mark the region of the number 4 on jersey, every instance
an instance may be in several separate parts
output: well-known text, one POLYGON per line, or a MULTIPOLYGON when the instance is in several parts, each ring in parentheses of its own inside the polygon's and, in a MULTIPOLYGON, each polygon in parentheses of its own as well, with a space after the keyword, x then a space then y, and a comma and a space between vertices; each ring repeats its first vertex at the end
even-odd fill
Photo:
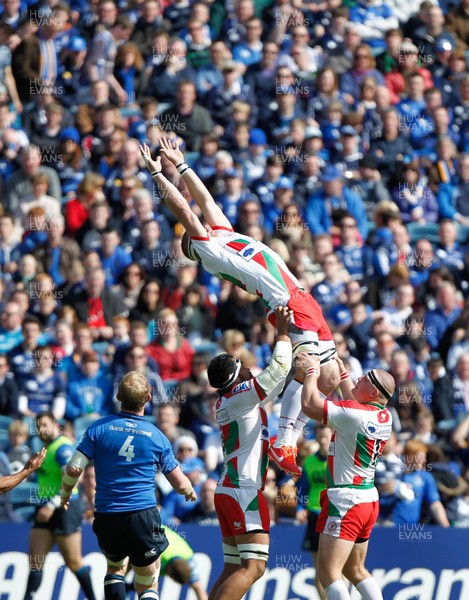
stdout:
POLYGON ((118 453, 119 456, 121 456, 125 457, 126 461, 127 462, 131 462, 133 459, 135 455, 134 450, 134 446, 130 444, 134 438, 134 436, 128 436, 120 449, 118 453))

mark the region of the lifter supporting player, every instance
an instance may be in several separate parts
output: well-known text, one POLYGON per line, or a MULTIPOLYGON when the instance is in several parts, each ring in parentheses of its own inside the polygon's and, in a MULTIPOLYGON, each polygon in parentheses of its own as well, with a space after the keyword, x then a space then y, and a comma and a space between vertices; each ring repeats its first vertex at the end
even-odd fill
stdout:
POLYGON ((306 376, 302 394, 302 408, 306 415, 332 427, 334 431, 329 449, 326 476, 327 488, 321 494, 321 511, 317 524, 317 530, 320 534, 317 574, 324 589, 328 600, 350 600, 350 595, 342 578, 342 574, 354 585, 365 600, 384 600, 378 583, 364 567, 370 535, 379 513, 379 498, 374 482, 376 465, 392 430, 392 416, 386 405, 394 393, 395 383, 393 377, 384 370, 374 369, 359 379, 355 388, 342 361, 336 358, 340 370, 343 401, 324 401, 321 397, 317 386, 319 360, 302 352, 298 357, 298 364, 302 366, 306 376))
MULTIPOLYGON (((210 228, 208 233, 176 187, 162 175, 160 157, 153 161, 148 146, 141 147, 141 151, 153 179, 172 213, 187 230, 183 240, 183 252, 191 259, 201 261, 207 271, 231 282, 262 299, 270 321, 275 325, 274 309, 278 306, 286 306, 293 311, 293 318, 290 328, 290 337, 295 346, 294 352, 304 351, 321 356, 321 376, 319 384, 325 394, 332 392, 339 383, 339 373, 333 357, 336 353, 332 335, 319 306, 310 294, 306 293, 281 258, 266 245, 248 236, 234 232, 229 221, 215 202, 201 180, 184 161, 184 154, 168 140, 162 138, 160 152, 176 166, 210 228)), ((305 376, 300 370, 296 370, 294 379, 290 382, 283 396, 278 435, 273 447, 269 448, 269 457, 283 469, 295 475, 302 474, 296 464, 296 443, 308 419, 301 411, 301 387, 305 376)))

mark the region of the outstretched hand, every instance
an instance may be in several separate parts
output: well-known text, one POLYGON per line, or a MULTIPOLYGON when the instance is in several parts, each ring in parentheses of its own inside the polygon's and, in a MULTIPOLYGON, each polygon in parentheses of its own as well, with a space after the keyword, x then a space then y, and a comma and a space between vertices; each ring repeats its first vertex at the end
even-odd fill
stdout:
POLYGON ((161 171, 161 158, 158 156, 155 161, 152 158, 150 149, 147 144, 143 143, 145 144, 139 146, 142 157, 148 169, 151 173, 155 171, 161 171))
POLYGON ((39 468, 42 464, 46 456, 47 450, 44 446, 40 452, 36 452, 26 463, 24 469, 30 472, 32 472, 39 468))
POLYGON ((303 372, 305 374, 308 369, 312 367, 316 367, 318 376, 320 369, 320 360, 319 356, 307 354, 306 352, 299 352, 296 358, 295 364, 296 368, 303 372))
POLYGON ((168 160, 176 166, 184 162, 184 154, 179 148, 178 142, 173 143, 167 138, 162 138, 159 140, 160 146, 160 153, 164 155, 168 160))
POLYGON ((286 306, 279 306, 274 309, 276 320, 276 324, 277 330, 279 335, 288 335, 289 330, 291 321, 293 316, 293 312, 286 306))

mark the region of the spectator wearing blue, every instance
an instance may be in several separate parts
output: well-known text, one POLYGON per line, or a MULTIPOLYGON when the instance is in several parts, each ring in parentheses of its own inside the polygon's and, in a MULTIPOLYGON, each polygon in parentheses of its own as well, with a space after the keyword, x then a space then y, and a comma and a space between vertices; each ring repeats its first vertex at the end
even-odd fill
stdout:
POLYGON ((113 286, 117 284, 123 271, 132 261, 131 255, 120 243, 120 236, 116 229, 111 228, 107 228, 101 232, 101 246, 98 252, 106 278, 106 285, 113 286))
POLYGON ((336 253, 339 259, 342 263, 352 279, 360 282, 364 280, 365 276, 365 272, 367 249, 365 245, 359 241, 359 237, 356 220, 346 213, 340 221, 339 227, 340 229, 340 243, 336 249, 336 253))
POLYGON ((68 127, 60 132, 60 153, 61 159, 53 165, 59 176, 63 195, 70 195, 74 197, 80 182, 82 181, 88 168, 88 164, 83 155, 80 145, 80 135, 77 129, 73 127, 68 127))
POLYGON ((261 178, 254 180, 250 187, 251 190, 259 200, 264 210, 275 202, 274 193, 278 182, 283 173, 284 167, 281 157, 277 154, 273 154, 267 157, 266 162, 265 170, 261 178))
POLYGON ((447 107, 443 106, 437 106, 432 110, 431 117, 420 123, 419 127, 411 129, 410 141, 413 147, 418 154, 428 156, 432 161, 436 159, 436 141, 439 136, 448 136, 459 149, 461 142, 461 133, 458 127, 451 122, 451 114, 447 107))
POLYGON ((60 419, 64 416, 66 405, 65 385, 63 380, 59 373, 52 368, 55 362, 51 346, 42 346, 35 351, 34 356, 34 367, 30 374, 26 375, 19 383, 19 395, 18 402, 19 410, 22 415, 30 417, 42 412, 53 412, 55 419, 60 419))
POLYGON ((147 94, 151 96, 156 96, 159 102, 173 102, 177 100, 177 93, 181 84, 186 81, 195 81, 195 75, 194 71, 187 61, 187 47, 184 41, 178 38, 173 38, 169 43, 165 60, 160 64, 153 67, 148 85, 147 94))
POLYGON ((219 206, 220 206, 232 225, 235 224, 240 204, 244 201, 251 199, 252 195, 251 192, 244 187, 242 176, 238 169, 233 167, 226 170, 223 175, 225 188, 223 193, 215 196, 215 200, 219 206))
MULTIPOLYGON (((11 370, 17 382, 18 382, 32 371, 34 364, 34 354, 39 345, 44 341, 40 339, 42 335, 40 321, 35 315, 26 315, 21 324, 21 328, 23 336, 23 340, 19 345, 14 347, 8 354, 9 361, 11 370)), ((36 291, 36 294, 40 294, 40 291, 36 291)))
POLYGON ((248 145, 248 153, 243 162, 243 166, 244 178, 247 184, 249 184, 262 176, 265 170, 267 158, 269 153, 267 137, 264 131, 259 128, 252 128, 249 134, 248 145))
POLYGON ((353 105, 360 96, 361 92, 360 87, 365 78, 373 77, 377 85, 385 85, 384 76, 376 69, 376 63, 371 50, 367 44, 362 43, 353 51, 353 60, 352 69, 343 74, 340 81, 340 89, 346 98, 349 104, 353 105))
POLYGON ((276 96, 277 107, 274 111, 272 117, 271 124, 268 130, 271 143, 277 146, 283 147, 291 143, 291 130, 292 122, 297 119, 305 119, 306 115, 301 105, 300 97, 294 85, 282 86, 277 89, 276 96))
POLYGON ((358 174, 359 162, 363 155, 360 151, 359 146, 360 139, 357 130, 351 125, 345 125, 340 127, 339 131, 340 135, 340 148, 339 152, 336 152, 334 158, 335 166, 339 168, 347 179, 350 179, 358 174))
POLYGON ((396 106, 397 109, 400 115, 401 121, 405 123, 407 131, 413 132, 411 131, 418 118, 425 108, 425 101, 424 97, 425 85, 425 80, 421 73, 417 71, 410 74, 406 80, 406 95, 396 106))
POLYGON ((385 50, 385 33, 391 29, 396 29, 400 26, 398 20, 390 6, 382 0, 362 0, 350 9, 349 20, 358 24, 357 28, 364 43, 370 46, 374 53, 385 50))
POLYGON ((149 219, 141 223, 141 236, 137 247, 133 250, 131 255, 134 261, 139 263, 145 269, 147 276, 155 277, 163 279, 167 278, 167 268, 170 257, 170 251, 169 244, 162 241, 160 227, 158 221, 153 219, 149 219))
POLYGON ((233 45, 233 60, 244 65, 246 67, 258 63, 262 58, 262 49, 263 45, 261 39, 263 29, 261 20, 257 18, 252 18, 246 22, 246 41, 233 45))
POLYGON ((76 106, 81 102, 86 99, 83 85, 84 81, 83 67, 87 52, 87 44, 85 39, 78 35, 74 35, 69 39, 68 43, 61 54, 58 70, 58 74, 57 87, 63 88, 63 94, 61 94, 61 101, 68 109, 76 106))
POLYGON ((309 198, 306 211, 306 219, 313 236, 322 233, 329 233, 337 236, 340 232, 337 223, 334 222, 334 213, 341 211, 348 213, 355 219, 362 239, 366 239, 368 229, 367 226, 367 219, 362 200, 357 194, 344 186, 343 178, 337 167, 331 166, 327 166, 321 178, 323 186, 309 198))
POLYGON ((395 178, 396 184, 391 193, 391 198, 399 208, 402 221, 406 224, 411 222, 426 223, 436 223, 438 220, 439 213, 437 200, 433 192, 427 184, 427 178, 421 176, 418 160, 414 160, 408 163, 402 163, 398 166, 395 178))
POLYGON ((294 201, 294 185, 292 180, 285 176, 281 176, 276 185, 274 193, 274 204, 269 205, 264 207, 264 227, 270 236, 274 233, 277 221, 282 214, 284 209, 294 201))
POLYGON ((400 125, 399 114, 395 108, 390 108, 385 110, 382 116, 383 128, 381 136, 377 139, 371 142, 370 151, 376 159, 384 182, 387 185, 395 173, 397 165, 405 159, 409 160, 413 154, 413 150, 408 140, 400 134, 400 125))
POLYGON ((448 183, 442 183, 437 196, 441 218, 453 219, 463 226, 469 224, 469 153, 464 153, 459 156, 458 164, 459 162, 459 182, 455 185, 448 183))
POLYGON ((7 353, 23 341, 23 335, 21 327, 23 316, 20 306, 17 302, 8 301, 3 307, 0 317, 0 353, 7 353))
POLYGON ((273 42, 265 42, 262 51, 262 59, 257 63, 249 67, 244 76, 245 83, 249 85, 252 92, 256 99, 256 103, 258 108, 258 126, 265 130, 270 124, 272 118, 273 110, 272 104, 275 99, 278 88, 278 80, 275 76, 277 71, 279 48, 277 44, 273 42))
POLYGON ((65 412, 65 418, 72 421, 79 417, 88 416, 97 418, 110 414, 113 408, 112 401, 112 386, 108 379, 102 376, 98 355, 92 351, 83 354, 80 366, 80 373, 78 377, 69 383, 67 393, 67 400, 65 412))
POLYGON ((5 212, 0 218, 0 267, 6 279, 11 279, 12 275, 17 269, 21 255, 21 247, 18 243, 18 237, 14 225, 13 216, 5 212))
POLYGON ((240 76, 240 67, 235 61, 226 61, 222 68, 223 82, 209 91, 205 99, 205 105, 214 121, 220 126, 225 129, 231 121, 232 105, 234 101, 239 100, 249 103, 253 108, 251 115, 252 119, 255 106, 255 100, 248 85, 244 84, 240 76))
POLYGON ((453 275, 457 283, 461 282, 462 273, 464 266, 464 251, 457 239, 458 234, 457 227, 454 221, 450 219, 444 219, 439 222, 438 234, 439 238, 438 246, 435 253, 438 262, 446 266, 453 275))
POLYGON ((437 307, 433 310, 428 311, 425 318, 425 329, 426 337, 430 345, 431 350, 438 350, 439 345, 449 326, 459 317, 461 310, 458 304, 456 288, 451 282, 443 282, 438 289, 437 294, 437 307))
MULTIPOLYGON (((351 307, 358 302, 363 301, 363 292, 359 282, 353 279, 345 283, 343 291, 345 297, 342 301, 335 304, 328 310, 326 317, 332 324, 337 331, 344 331, 351 323, 351 307)), ((367 303, 366 310, 369 316, 373 312, 372 308, 367 303)))
POLYGON ((407 472, 401 477, 403 482, 409 484, 414 493, 414 499, 397 498, 392 514, 392 521, 397 525, 417 525, 421 520, 424 501, 428 506, 430 513, 435 523, 443 527, 449 527, 449 522, 444 508, 441 502, 436 483, 431 473, 426 470, 426 461, 427 447, 421 441, 411 440, 404 446, 404 460, 407 472))
POLYGON ((343 269, 339 260, 335 254, 330 254, 325 257, 323 264, 323 268, 325 273, 325 278, 311 289, 311 294, 320 305, 324 313, 326 313, 343 298, 344 286, 344 281, 342 273, 343 269))
POLYGON ((409 270, 410 282, 416 289, 429 280, 431 270, 438 267, 438 261, 434 253, 433 246, 430 241, 424 238, 420 238, 415 244, 412 254, 412 256, 408 262, 409 270))
POLYGON ((355 176, 350 182, 350 188, 359 195, 362 200, 367 215, 368 221, 374 221, 376 208, 380 202, 389 200, 390 196, 389 191, 382 181, 377 161, 369 152, 358 161, 358 171, 355 176))

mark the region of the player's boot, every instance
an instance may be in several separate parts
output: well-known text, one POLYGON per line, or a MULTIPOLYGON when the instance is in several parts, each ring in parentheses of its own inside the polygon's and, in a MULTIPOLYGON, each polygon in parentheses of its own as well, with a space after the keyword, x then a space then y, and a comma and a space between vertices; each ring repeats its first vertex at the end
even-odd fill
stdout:
POLYGON ((294 453, 294 448, 291 446, 284 446, 277 448, 274 447, 275 438, 271 438, 271 444, 268 451, 268 457, 280 468, 286 472, 293 475, 300 476, 302 475, 300 468, 296 464, 294 453))

